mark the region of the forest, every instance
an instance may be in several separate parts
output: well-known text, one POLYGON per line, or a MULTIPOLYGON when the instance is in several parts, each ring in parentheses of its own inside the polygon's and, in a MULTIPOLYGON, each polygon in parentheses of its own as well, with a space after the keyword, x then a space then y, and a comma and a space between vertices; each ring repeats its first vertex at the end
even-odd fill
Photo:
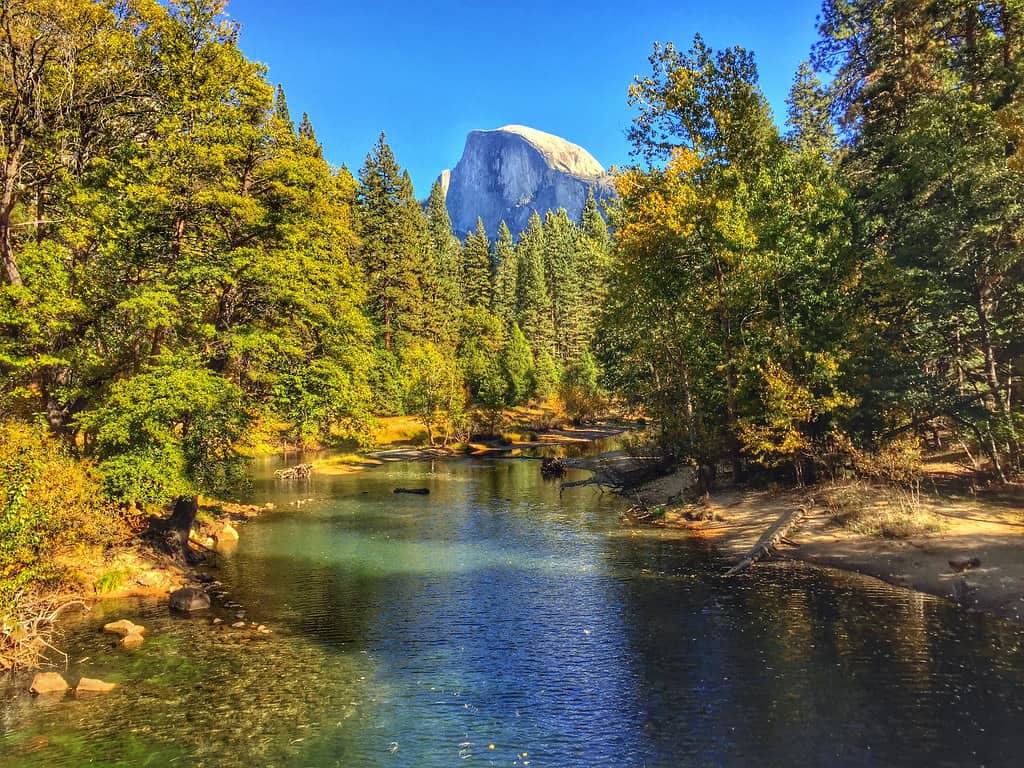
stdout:
POLYGON ((754 54, 739 47, 714 51, 698 36, 687 48, 655 44, 648 71, 628 88, 635 163, 616 175, 617 200, 603 210, 591 198, 579 222, 558 211, 537 214, 517 242, 504 226, 493 244, 483 230, 453 234, 439 183, 423 205, 382 133, 356 172, 329 164, 308 117, 293 118, 283 90, 238 49, 239 29, 218 0, 4 0, 0 19, 0 616, 36 583, 60 577, 48 558, 56 546, 123 537, 143 511, 172 509, 194 516, 197 497, 230 494, 244 474, 246 449, 260 441, 292 446, 369 445, 374 418, 405 413, 421 418, 431 444, 454 445, 493 431, 507 408, 555 398, 569 420, 586 421, 605 408, 646 416, 660 452, 696 469, 704 490, 763 472, 797 485, 873 457, 955 442, 998 482, 1013 480, 1022 468, 1024 357, 1024 110, 1021 3, 825 0, 818 42, 795 78, 781 127, 759 87, 754 54))

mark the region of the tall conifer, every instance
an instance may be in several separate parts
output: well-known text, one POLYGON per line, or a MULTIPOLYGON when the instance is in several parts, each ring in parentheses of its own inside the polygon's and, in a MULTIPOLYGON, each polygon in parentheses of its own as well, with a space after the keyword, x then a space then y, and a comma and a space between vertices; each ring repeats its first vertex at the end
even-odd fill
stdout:
POLYGON ((481 218, 478 217, 476 232, 468 234, 462 249, 462 289, 466 303, 471 306, 490 307, 491 301, 491 263, 490 244, 481 218))
POLYGON ((426 331, 430 313, 425 289, 427 281, 427 233, 426 222, 414 195, 408 174, 402 171, 382 133, 359 173, 359 230, 362 240, 360 258, 369 286, 369 309, 379 331, 385 349, 391 350, 396 341, 400 344, 426 331))

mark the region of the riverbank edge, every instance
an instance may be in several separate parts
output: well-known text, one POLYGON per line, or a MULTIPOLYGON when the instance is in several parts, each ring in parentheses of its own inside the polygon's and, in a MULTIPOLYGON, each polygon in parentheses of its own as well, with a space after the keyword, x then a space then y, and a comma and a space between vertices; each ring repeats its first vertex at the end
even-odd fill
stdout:
POLYGON ((624 494, 628 499, 641 501, 647 507, 665 507, 662 517, 646 522, 625 521, 635 527, 679 532, 709 544, 730 566, 741 562, 758 540, 783 513, 802 507, 806 513, 768 562, 798 561, 822 569, 858 574, 900 588, 934 596, 962 607, 1024 625, 1024 558, 1019 557, 1024 543, 1024 521, 990 520, 979 525, 969 509, 957 511, 957 499, 942 498, 955 511, 942 513, 955 522, 963 518, 976 521, 972 527, 958 524, 937 532, 898 538, 854 534, 837 525, 832 514, 817 501, 822 488, 809 487, 798 491, 727 490, 702 501, 701 506, 708 520, 687 520, 684 512, 694 507, 678 502, 689 483, 685 470, 633 489, 624 494), (952 566, 975 558, 979 563, 961 571, 952 566))
MULTIPOLYGON (((45 604, 82 605, 87 610, 96 603, 135 598, 168 600, 171 592, 187 587, 203 588, 208 580, 203 564, 191 566, 176 560, 143 542, 142 530, 122 545, 104 550, 80 548, 62 554, 57 563, 71 578, 34 596, 45 604)), ((313 473, 327 475, 351 473, 398 461, 424 461, 465 457, 516 456, 525 451, 568 445, 591 443, 617 436, 642 426, 631 420, 605 419, 583 427, 566 426, 537 433, 535 440, 481 441, 471 443, 466 450, 408 445, 396 446, 354 455, 332 465, 331 459, 313 460, 313 473)), ((190 537, 191 546, 208 554, 228 556, 240 537, 239 528, 256 517, 274 511, 274 504, 245 504, 215 499, 202 499, 200 513, 190 537)), ((278 458, 293 456, 295 452, 281 451, 278 458)), ((38 669, 47 659, 40 657, 33 669, 38 669)), ((69 612, 60 614, 64 620, 69 612)))

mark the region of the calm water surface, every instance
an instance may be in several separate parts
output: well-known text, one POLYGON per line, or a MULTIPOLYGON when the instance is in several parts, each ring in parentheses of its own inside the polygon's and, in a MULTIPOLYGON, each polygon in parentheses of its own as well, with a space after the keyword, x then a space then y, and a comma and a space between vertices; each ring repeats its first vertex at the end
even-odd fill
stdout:
POLYGON ((621 530, 616 523, 620 500, 589 487, 564 492, 541 478, 536 461, 469 459, 434 463, 398 463, 343 477, 318 477, 306 484, 273 482, 270 464, 260 469, 253 500, 275 502, 278 510, 244 526, 238 551, 214 573, 254 620, 275 630, 268 636, 173 617, 153 601, 100 606, 69 629, 61 643, 73 654, 67 678, 98 677, 123 683, 114 694, 92 699, 32 700, 24 677, 0 683, 0 766, 526 766, 564 768, 600 766, 1019 766, 1024 759, 1024 637, 1019 626, 961 612, 939 601, 862 579, 796 566, 765 566, 727 581, 714 554, 676 535, 621 530), (152 628, 145 645, 135 653, 119 651, 97 630, 106 620, 130 617, 152 628), (397 486, 429 486, 430 496, 394 495, 397 486))

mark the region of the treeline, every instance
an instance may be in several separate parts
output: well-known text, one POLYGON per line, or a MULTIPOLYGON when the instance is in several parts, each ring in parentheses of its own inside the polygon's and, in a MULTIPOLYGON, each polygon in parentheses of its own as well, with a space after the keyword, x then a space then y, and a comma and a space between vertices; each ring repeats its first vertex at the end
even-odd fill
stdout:
MULTIPOLYGON (((596 389, 596 369, 588 352, 609 251, 607 227, 592 200, 580 224, 558 211, 535 221, 517 244, 505 227, 493 245, 482 231, 454 239, 438 189, 424 212, 382 135, 356 176, 327 163, 308 116, 293 120, 282 89, 272 87, 262 66, 246 59, 237 46, 238 29, 217 0, 65 0, 12 0, 0 6, 0 421, 43 421, 55 444, 94 467, 107 497, 121 505, 178 504, 231 488, 241 470, 236 448, 259 432, 300 444, 349 439, 366 443, 375 415, 417 413, 438 440, 469 436, 471 407, 481 406, 492 430, 501 409, 563 389, 567 398, 596 389)), ((0 450, 4 483, 31 486, 46 469, 27 454, 0 450)), ((32 515, 17 512, 27 497, 11 491, 4 498, 4 525, 31 524, 32 515)))
POLYGON ((629 101, 639 111, 630 135, 642 164, 621 175, 610 295, 598 344, 608 382, 655 414, 665 448, 701 468, 706 485, 724 462, 739 476, 756 465, 788 467, 798 481, 820 469, 899 442, 951 441, 1004 480, 1022 469, 1020 379, 1024 371, 1024 162, 1024 94, 1021 89, 1024 10, 1018 2, 972 3, 897 2, 893 0, 826 0, 819 23, 821 38, 792 86, 785 134, 778 129, 759 86, 753 56, 739 47, 713 52, 698 37, 688 51, 656 45, 650 75, 635 79, 629 101))
POLYGON ((482 408, 483 422, 474 429, 493 433, 501 410, 558 393, 573 418, 586 418, 597 400, 597 370, 590 351, 606 281, 610 252, 609 229, 592 196, 586 201, 580 222, 571 221, 564 209, 533 216, 517 243, 503 221, 492 244, 481 222, 460 241, 453 233, 440 181, 436 182, 422 211, 414 196, 411 183, 382 136, 359 171, 356 204, 359 245, 355 258, 368 282, 367 310, 377 331, 371 380, 375 414, 412 413, 421 416, 433 443, 435 428, 444 442, 467 439, 474 427, 467 406, 482 408))

